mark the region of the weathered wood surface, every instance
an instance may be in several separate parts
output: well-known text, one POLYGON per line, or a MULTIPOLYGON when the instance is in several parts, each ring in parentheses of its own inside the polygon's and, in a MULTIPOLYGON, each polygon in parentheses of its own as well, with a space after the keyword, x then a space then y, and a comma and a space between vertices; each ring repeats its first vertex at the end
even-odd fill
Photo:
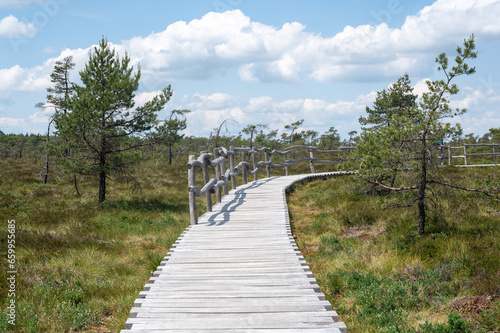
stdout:
POLYGON ((199 224, 190 226, 179 238, 134 304, 124 332, 295 332, 347 332, 345 325, 338 321, 338 316, 321 292, 295 242, 290 229, 285 191, 293 183, 310 178, 331 176, 342 173, 321 174, 278 177, 259 180, 239 187, 223 197, 222 202, 214 206, 212 211, 200 217, 199 224))

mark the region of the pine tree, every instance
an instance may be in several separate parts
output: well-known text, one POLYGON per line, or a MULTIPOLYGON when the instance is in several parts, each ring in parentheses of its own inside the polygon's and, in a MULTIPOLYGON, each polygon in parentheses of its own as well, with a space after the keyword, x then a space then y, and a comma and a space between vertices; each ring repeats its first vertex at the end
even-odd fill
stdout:
POLYGON ((411 87, 411 81, 407 73, 398 79, 396 83, 392 84, 387 90, 383 90, 377 93, 377 97, 372 108, 366 107, 367 117, 360 117, 359 121, 362 126, 372 125, 376 127, 385 126, 391 126, 393 116, 405 116, 411 119, 413 110, 416 104, 416 100, 418 96, 413 94, 413 87, 411 87))
POLYGON ((67 141, 68 145, 72 152, 72 158, 62 160, 65 167, 74 172, 86 175, 97 175, 99 179, 99 189, 98 196, 99 202, 105 201, 107 191, 106 184, 108 176, 111 172, 123 172, 127 166, 123 156, 125 152, 153 143, 127 139, 131 136, 155 130, 158 126, 157 114, 169 100, 172 94, 170 86, 166 87, 161 93, 143 106, 135 107, 134 99, 141 75, 140 68, 134 73, 127 54, 121 59, 110 46, 106 39, 102 38, 99 44, 89 55, 89 59, 80 75, 83 85, 73 85, 74 93, 65 106, 72 112, 57 109, 54 118, 58 135, 67 141))
POLYGON ((300 120, 295 122, 291 124, 284 126, 285 130, 290 131, 290 135, 288 136, 287 137, 286 133, 282 133, 282 137, 284 144, 288 140, 288 144, 292 145, 294 141, 299 141, 302 137, 303 136, 296 133, 295 132, 304 122, 304 118, 300 120))
MULTIPOLYGON (((38 103, 35 107, 44 108, 54 108, 56 112, 58 111, 67 114, 68 110, 68 103, 72 95, 74 90, 70 81, 69 78, 70 71, 74 68, 73 57, 69 56, 60 61, 56 61, 53 71, 50 76, 54 86, 46 89, 48 93, 47 98, 47 103, 38 103)), ((50 143, 50 137, 51 127, 54 120, 53 116, 51 116, 47 127, 46 142, 46 148, 45 146, 46 153, 45 172, 43 180, 44 185, 48 182, 49 172, 49 167, 50 151, 58 144, 50 143)), ((68 158, 69 153, 68 149, 65 149, 64 154, 68 158)), ((76 175, 75 177, 75 188, 76 186, 76 175)))
POLYGON ((48 93, 47 98, 48 106, 54 107, 55 110, 61 112, 65 115, 68 113, 68 104, 74 92, 74 88, 69 78, 70 71, 74 68, 75 64, 72 56, 68 56, 61 61, 56 61, 54 69, 50 76, 54 86, 46 89, 48 93))
POLYGON ((187 128, 187 122, 186 118, 182 119, 179 119, 178 116, 182 116, 192 111, 185 109, 183 110, 175 110, 171 111, 169 118, 165 120, 163 124, 160 128, 156 136, 156 141, 167 145, 169 150, 169 165, 173 164, 172 163, 173 153, 173 145, 179 142, 183 139, 184 135, 179 133, 179 132, 187 128))
POLYGON ((334 147, 334 145, 339 145, 340 143, 340 136, 338 133, 337 129, 334 128, 336 127, 330 127, 329 130, 324 133, 320 138, 320 147, 324 149, 332 150, 334 147))
POLYGON ((258 129, 262 129, 261 130, 268 127, 267 125, 261 124, 248 124, 242 131, 242 133, 249 135, 250 135, 249 142, 249 146, 251 150, 253 147, 254 136, 258 129))
POLYGON ((426 204, 428 200, 429 185, 443 185, 457 188, 461 188, 443 182, 436 173, 431 175, 429 171, 429 152, 432 146, 439 140, 443 140, 462 130, 459 126, 453 126, 449 123, 443 123, 444 119, 463 114, 466 110, 452 110, 449 106, 448 96, 457 94, 459 90, 456 84, 451 84, 452 80, 461 75, 469 75, 475 73, 475 68, 468 65, 465 61, 476 58, 474 35, 464 41, 464 47, 458 47, 454 65, 450 70, 448 64, 448 58, 444 52, 435 59, 439 66, 438 70, 444 72, 445 80, 427 81, 428 90, 417 103, 407 86, 409 80, 406 76, 399 80, 389 91, 397 94, 381 92, 374 108, 377 112, 370 112, 368 107, 369 116, 363 119, 362 124, 370 123, 376 125, 369 128, 365 128, 360 141, 355 150, 352 163, 357 164, 359 171, 358 175, 366 182, 382 189, 394 192, 407 191, 413 191, 416 195, 411 204, 418 203, 418 234, 423 234, 425 230, 426 216, 426 204), (413 171, 419 173, 410 177, 404 173, 413 171))

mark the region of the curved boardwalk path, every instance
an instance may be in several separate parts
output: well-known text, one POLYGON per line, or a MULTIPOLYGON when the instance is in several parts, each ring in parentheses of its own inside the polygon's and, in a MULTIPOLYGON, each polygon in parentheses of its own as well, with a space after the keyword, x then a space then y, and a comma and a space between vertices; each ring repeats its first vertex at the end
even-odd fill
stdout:
POLYGON ((134 304, 124 332, 304 332, 347 332, 345 325, 338 321, 337 313, 331 310, 331 306, 319 289, 291 234, 285 192, 292 184, 309 178, 333 176, 341 173, 320 174, 278 177, 259 180, 239 187, 223 197, 223 201, 213 207, 213 211, 200 216, 198 225, 190 226, 179 238, 134 304))

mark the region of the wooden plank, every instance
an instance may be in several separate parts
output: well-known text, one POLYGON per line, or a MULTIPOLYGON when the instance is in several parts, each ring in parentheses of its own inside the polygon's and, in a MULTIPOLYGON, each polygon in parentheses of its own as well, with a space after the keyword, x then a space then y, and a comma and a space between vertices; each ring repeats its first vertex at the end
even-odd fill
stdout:
POLYGON ((215 315, 207 314, 191 314, 180 317, 177 313, 167 317, 137 318, 129 318, 126 323, 127 327, 139 329, 167 329, 171 330, 194 329, 245 329, 249 328, 272 329, 308 329, 313 327, 318 328, 337 328, 341 330, 346 326, 342 323, 338 322, 334 322, 332 318, 328 316, 321 316, 322 312, 307 313, 303 312, 291 312, 287 313, 263 313, 241 314, 219 314, 215 315))
MULTIPOLYGON (((226 304, 216 307, 207 304, 203 307, 192 306, 188 308, 175 305, 164 306, 157 303, 152 306, 134 307, 131 311, 131 317, 136 318, 141 318, 160 317, 158 314, 162 314, 161 318, 166 318, 174 314, 179 314, 179 318, 186 314, 215 314, 260 313, 277 313, 308 312, 312 311, 328 313, 324 306, 320 305, 303 303, 301 304, 286 304, 277 306, 247 305, 242 305, 236 306, 232 304, 226 304)), ((328 315, 338 321, 338 316, 334 311, 328 315)))
POLYGON ((233 303, 228 303, 227 300, 215 299, 210 300, 199 298, 200 299, 188 300, 175 299, 173 300, 166 300, 158 299, 145 301, 142 299, 134 301, 134 307, 132 313, 137 312, 144 308, 168 308, 175 312, 182 311, 189 311, 193 309, 200 309, 208 311, 214 308, 218 309, 225 308, 241 309, 246 312, 251 311, 256 311, 261 312, 265 309, 269 309, 269 312, 280 311, 284 308, 291 308, 296 309, 305 306, 311 307, 307 309, 316 308, 320 311, 331 311, 330 303, 327 301, 318 301, 313 305, 306 299, 289 301, 285 304, 279 300, 269 299, 261 299, 257 300, 249 299, 236 299, 233 303))
MULTIPOLYGON (((271 332, 284 333, 304 333, 304 329, 209 329, 195 330, 189 329, 191 330, 181 330, 181 332, 200 333, 200 332, 207 333, 224 333, 228 332, 235 333, 267 333, 271 332)), ((306 332, 317 333, 341 333, 342 331, 336 328, 326 328, 328 329, 320 328, 308 328, 306 332)), ((133 333, 154 333, 174 331, 174 330, 162 329, 131 329, 126 332, 133 333)), ((180 330, 175 330, 177 332, 180 330)))

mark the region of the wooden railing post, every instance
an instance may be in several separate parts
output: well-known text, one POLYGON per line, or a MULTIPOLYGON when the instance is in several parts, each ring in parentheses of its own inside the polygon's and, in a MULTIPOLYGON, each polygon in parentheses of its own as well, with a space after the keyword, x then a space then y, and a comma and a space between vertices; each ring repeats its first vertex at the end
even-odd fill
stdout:
MULTIPOLYGON (((270 178, 271 176, 271 166, 268 164, 266 164, 266 170, 267 178, 270 178)), ((266 149, 264 150, 265 156, 265 162, 268 163, 269 161, 269 154, 268 149, 266 149)))
POLYGON ((439 154, 440 162, 440 166, 443 167, 444 165, 444 148, 442 144, 440 147, 440 156, 439 154))
MULTIPOLYGON (((257 165, 256 157, 256 153, 254 151, 253 153, 254 149, 253 147, 251 151, 250 151, 252 155, 252 161, 254 170, 256 169, 257 165)), ((258 179, 258 172, 255 172, 254 175, 254 181, 257 181, 258 179)))
MULTIPOLYGON (((312 174, 314 174, 315 173, 314 162, 312 159, 310 162, 310 169, 312 174)), ((310 153, 310 158, 313 159, 314 157, 314 155, 313 150, 310 150, 309 155, 310 153)))
MULTIPOLYGON (((285 167, 286 176, 289 176, 289 168, 287 164, 285 167)), ((283 153, 284 159, 284 163, 287 163, 287 154, 289 153, 285 153, 284 155, 283 153)))
POLYGON ((469 165, 468 164, 467 155, 467 146, 468 145, 464 144, 464 158, 465 166, 469 165))
MULTIPOLYGON (((243 166, 242 175, 243 181, 242 179, 244 185, 248 183, 247 176, 247 167, 245 166, 243 166)), ((246 151, 241 151, 241 160, 242 162, 246 162, 246 151)))
MULTIPOLYGON (((234 154, 234 147, 232 146, 231 145, 229 149, 231 153, 229 157, 230 163, 230 171, 231 173, 235 173, 235 158, 233 152, 234 154)), ((231 178, 232 190, 236 189, 236 178, 232 176, 231 178)))
MULTIPOLYGON (((205 184, 209 182, 210 181, 210 177, 209 170, 210 160, 209 158, 205 158, 203 162, 203 172, 204 180, 205 184)), ((212 211, 212 195, 210 191, 209 190, 206 194, 206 201, 207 211, 210 212, 212 211)))
POLYGON ((448 165, 451 166, 452 162, 451 146, 448 146, 448 165))
MULTIPOLYGON (((225 157, 224 159, 219 166, 220 168, 221 176, 224 176, 226 172, 226 168, 225 157)), ((223 190, 225 196, 226 195, 228 194, 228 184, 226 183, 227 184, 223 186, 223 190)), ((227 159, 227 156, 226 157, 227 159)))
POLYGON ((493 146, 493 151, 494 163, 496 166, 497 162, 496 149, 496 147, 498 146, 494 145, 493 146))
MULTIPOLYGON (((222 193, 221 188, 217 188, 216 193, 216 197, 217 203, 221 203, 222 197, 222 193)), ((216 177, 217 181, 220 181, 221 179, 221 171, 219 166, 217 165, 215 168, 216 173, 216 177)), ((216 159, 220 157, 218 148, 215 148, 214 151, 214 158, 216 159)))
MULTIPOLYGON (((196 199, 196 193, 195 193, 191 191, 190 190, 189 195, 190 221, 191 225, 196 225, 198 222, 197 212, 196 199)), ((190 166, 188 169, 188 187, 192 188, 196 186, 196 171, 194 166, 190 166)), ((190 154, 189 158, 189 162, 193 161, 195 160, 195 156, 190 154)))

